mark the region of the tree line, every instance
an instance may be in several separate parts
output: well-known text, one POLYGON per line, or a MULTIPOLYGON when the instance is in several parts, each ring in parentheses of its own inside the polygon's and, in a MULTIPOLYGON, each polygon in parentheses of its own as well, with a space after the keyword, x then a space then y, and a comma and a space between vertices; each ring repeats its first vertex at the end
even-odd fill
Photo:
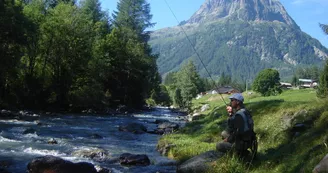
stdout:
POLYGON ((99 0, 82 0, 78 2, 71 0, 0 0, 0 106, 4 108, 14 108, 68 110, 79 110, 87 108, 100 109, 122 105, 137 108, 145 104, 145 99, 150 97, 152 91, 159 90, 161 82, 156 63, 157 55, 153 54, 148 44, 149 34, 146 30, 154 25, 151 21, 150 7, 146 0, 122 0, 118 2, 116 11, 111 16, 101 9, 99 0))

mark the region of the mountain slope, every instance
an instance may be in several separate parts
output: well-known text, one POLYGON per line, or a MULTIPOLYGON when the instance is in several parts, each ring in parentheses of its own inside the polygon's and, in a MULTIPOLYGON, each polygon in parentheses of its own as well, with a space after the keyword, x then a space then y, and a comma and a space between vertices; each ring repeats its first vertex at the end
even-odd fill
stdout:
POLYGON ((152 33, 150 43, 154 52, 160 54, 158 61, 159 71, 163 75, 168 72, 177 70, 182 63, 188 60, 194 61, 202 76, 208 76, 205 71, 191 45, 192 44, 195 48, 212 76, 218 76, 223 72, 230 75, 235 79, 244 80, 253 78, 261 70, 265 68, 277 68, 282 76, 287 76, 292 74, 294 69, 298 66, 313 64, 319 65, 328 58, 328 50, 320 44, 318 40, 312 38, 301 30, 285 10, 279 1, 275 0, 206 0, 199 10, 187 21, 181 22, 180 26, 157 30, 152 33), (190 44, 181 28, 183 28, 191 42, 190 44))

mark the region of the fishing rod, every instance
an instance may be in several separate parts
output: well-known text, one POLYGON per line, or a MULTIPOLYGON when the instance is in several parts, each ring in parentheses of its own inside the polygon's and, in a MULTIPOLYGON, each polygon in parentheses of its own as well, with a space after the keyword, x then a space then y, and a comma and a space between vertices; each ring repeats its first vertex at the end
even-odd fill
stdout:
POLYGON ((214 84, 221 98, 225 105, 228 105, 224 99, 222 95, 219 91, 219 87, 218 86, 215 82, 205 65, 202 60, 199 54, 195 48, 195 47, 192 43, 187 34, 181 25, 179 25, 179 22, 180 23, 175 14, 168 3, 167 4, 167 0, 164 0, 167 6, 176 20, 177 21, 178 25, 185 35, 185 36, 193 49, 197 56, 204 68, 207 73, 214 84))

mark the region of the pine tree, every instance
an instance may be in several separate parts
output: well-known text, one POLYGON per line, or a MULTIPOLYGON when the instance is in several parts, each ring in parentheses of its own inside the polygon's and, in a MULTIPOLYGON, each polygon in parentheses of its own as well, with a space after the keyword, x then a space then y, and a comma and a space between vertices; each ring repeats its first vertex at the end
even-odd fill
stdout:
POLYGON ((182 67, 180 71, 178 71, 177 78, 177 86, 180 90, 182 100, 180 103, 182 104, 178 105, 183 108, 190 108, 191 104, 191 100, 200 92, 201 88, 203 88, 202 80, 200 78, 195 66, 192 61, 189 61, 188 63, 183 66, 182 67))
POLYGON ((115 40, 115 44, 112 45, 113 50, 117 50, 111 56, 109 60, 111 67, 114 73, 108 72, 109 75, 105 84, 112 94, 112 97, 117 98, 121 104, 133 107, 137 107, 142 106, 144 98, 149 98, 152 90, 159 87, 160 81, 160 77, 158 72, 156 63, 157 55, 153 55, 150 46, 148 45, 149 33, 145 31, 145 29, 154 25, 150 22, 152 17, 149 4, 144 0, 120 0, 117 7, 118 11, 115 11, 113 18, 113 24, 114 28, 111 34, 111 39, 115 40), (118 86, 113 89, 112 82, 118 80, 120 80, 118 86), (121 92, 113 92, 114 90, 121 92))
POLYGON ((152 16, 150 13, 150 4, 145 1, 147 0, 120 0, 117 7, 118 11, 115 11, 113 15, 114 23, 115 26, 119 28, 127 28, 137 34, 139 39, 143 42, 147 42, 149 39, 149 32, 145 32, 146 29, 154 26, 154 23, 151 23, 152 16))
MULTIPOLYGON (((320 75, 319 84, 317 92, 317 96, 320 97, 328 97, 328 61, 327 59, 326 64, 325 63, 324 69, 320 75)), ((328 25, 320 24, 320 26, 324 32, 328 35, 328 25)))
POLYGON ((327 97, 328 95, 328 61, 326 61, 326 63, 324 67, 324 69, 320 76, 318 89, 317 92, 317 96, 320 97, 327 97))

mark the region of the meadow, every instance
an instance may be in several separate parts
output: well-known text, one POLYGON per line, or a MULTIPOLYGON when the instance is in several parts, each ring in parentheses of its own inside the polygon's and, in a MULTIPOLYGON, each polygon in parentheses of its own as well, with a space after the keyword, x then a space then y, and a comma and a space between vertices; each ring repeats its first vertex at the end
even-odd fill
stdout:
MULTIPOLYGON (((316 97, 316 91, 312 89, 302 89, 298 90, 285 90, 281 95, 265 97, 253 92, 243 93, 245 100, 245 106, 251 111, 255 125, 255 131, 257 134, 258 144, 258 156, 247 163, 239 159, 233 155, 226 155, 212 163, 209 172, 226 173, 246 173, 244 172, 257 173, 267 172, 274 173, 279 173, 312 172, 313 169, 328 152, 327 144, 328 142, 328 114, 327 99, 321 99, 316 97)), ((215 150, 216 143, 222 141, 220 134, 226 127, 227 114, 225 108, 226 103, 229 103, 228 95, 207 95, 197 100, 193 100, 193 112, 199 112, 202 105, 209 104, 210 109, 200 114, 204 114, 201 119, 187 123, 185 127, 172 134, 163 136, 159 141, 158 146, 173 144, 173 147, 168 152, 167 156, 181 163, 192 157, 211 150, 215 150)))

